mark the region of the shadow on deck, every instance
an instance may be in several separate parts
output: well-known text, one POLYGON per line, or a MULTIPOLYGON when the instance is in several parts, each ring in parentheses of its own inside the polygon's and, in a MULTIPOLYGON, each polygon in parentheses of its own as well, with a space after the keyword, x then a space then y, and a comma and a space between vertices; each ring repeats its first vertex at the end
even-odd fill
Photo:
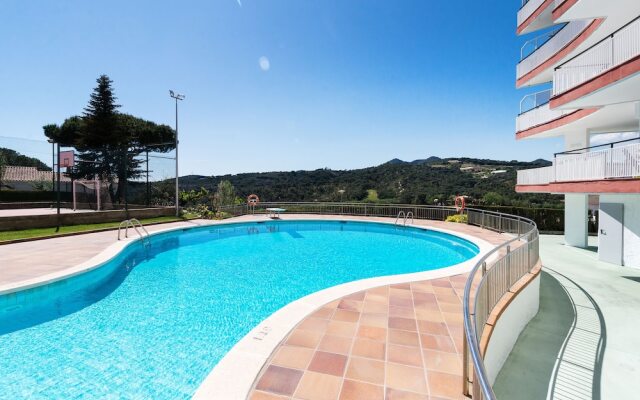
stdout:
POLYGON ((603 315, 594 299, 578 284, 558 272, 545 268, 541 274, 540 305, 539 313, 530 322, 518 338, 513 350, 496 380, 494 387, 498 399, 530 400, 549 399, 601 399, 601 376, 603 355, 606 344, 606 328, 603 315))

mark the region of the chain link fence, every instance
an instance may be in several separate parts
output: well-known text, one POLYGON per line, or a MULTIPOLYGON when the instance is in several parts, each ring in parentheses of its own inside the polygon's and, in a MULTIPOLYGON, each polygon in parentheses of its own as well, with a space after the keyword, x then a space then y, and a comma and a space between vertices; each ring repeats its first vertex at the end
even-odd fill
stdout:
POLYGON ((44 213, 46 209, 57 208, 59 198, 61 209, 65 212, 72 210, 108 210, 128 208, 166 207, 175 205, 175 152, 159 153, 128 149, 125 158, 122 153, 107 154, 114 171, 110 176, 94 177, 87 176, 74 178, 71 172, 83 163, 96 162, 79 157, 79 153, 72 148, 60 147, 43 139, 29 139, 4 136, 0 136, 0 210, 31 210, 32 214, 36 208, 44 213), (75 167, 67 167, 64 161, 65 155, 74 160, 75 167), (122 167, 116 164, 113 160, 123 160, 122 167), (61 154, 61 164, 58 168, 58 150, 61 154), (125 159, 128 164, 124 169, 125 159))

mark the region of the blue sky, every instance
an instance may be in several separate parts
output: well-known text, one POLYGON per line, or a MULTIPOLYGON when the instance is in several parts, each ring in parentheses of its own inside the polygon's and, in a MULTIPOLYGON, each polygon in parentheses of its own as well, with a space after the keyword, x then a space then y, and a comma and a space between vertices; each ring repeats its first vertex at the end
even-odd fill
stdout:
POLYGON ((42 139, 42 126, 81 112, 99 74, 108 74, 113 80, 121 111, 173 126, 173 104, 167 93, 170 88, 187 95, 180 109, 181 172, 207 175, 255 171, 328 168, 349 169, 376 165, 396 157, 411 160, 434 155, 529 160, 549 157, 561 147, 557 140, 514 141, 515 118, 520 98, 528 92, 515 90, 515 66, 523 39, 515 37, 515 22, 519 1, 429 1, 321 0, 111 1, 107 2, 3 0, 0 5, 0 98, 1 136, 42 139))

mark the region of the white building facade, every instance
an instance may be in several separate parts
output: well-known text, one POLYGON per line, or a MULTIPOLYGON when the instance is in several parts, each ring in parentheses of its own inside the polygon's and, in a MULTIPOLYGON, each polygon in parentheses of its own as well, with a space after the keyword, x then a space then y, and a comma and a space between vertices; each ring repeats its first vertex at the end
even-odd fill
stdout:
POLYGON ((552 156, 553 166, 519 171, 516 191, 521 192, 560 193, 565 195, 565 240, 568 245, 582 247, 588 246, 588 224, 589 196, 599 197, 598 255, 601 260, 625 266, 640 268, 640 100, 640 0, 523 0, 523 7, 519 10, 517 34, 526 35, 517 69, 516 86, 522 88, 540 85, 541 90, 523 97, 516 123, 516 139, 522 140, 564 137, 564 151, 552 156))

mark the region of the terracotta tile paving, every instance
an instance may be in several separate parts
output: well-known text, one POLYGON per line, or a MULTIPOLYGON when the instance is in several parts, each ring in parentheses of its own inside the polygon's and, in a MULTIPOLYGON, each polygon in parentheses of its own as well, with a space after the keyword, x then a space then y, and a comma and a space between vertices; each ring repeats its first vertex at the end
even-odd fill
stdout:
POLYGON ((356 293, 325 305, 307 317, 294 328, 268 361, 257 378, 249 398, 253 400, 274 399, 294 399, 437 400, 463 399, 462 390, 462 305, 461 301, 466 275, 457 275, 450 277, 404 284, 383 286, 356 293))

